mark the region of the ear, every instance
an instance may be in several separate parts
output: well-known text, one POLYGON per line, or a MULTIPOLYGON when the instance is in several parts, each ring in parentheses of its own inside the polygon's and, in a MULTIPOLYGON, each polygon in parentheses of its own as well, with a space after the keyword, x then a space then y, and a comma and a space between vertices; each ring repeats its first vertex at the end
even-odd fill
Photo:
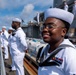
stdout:
POLYGON ((62 32, 61 36, 64 37, 66 35, 67 31, 67 29, 65 28, 63 28, 61 34, 62 32))

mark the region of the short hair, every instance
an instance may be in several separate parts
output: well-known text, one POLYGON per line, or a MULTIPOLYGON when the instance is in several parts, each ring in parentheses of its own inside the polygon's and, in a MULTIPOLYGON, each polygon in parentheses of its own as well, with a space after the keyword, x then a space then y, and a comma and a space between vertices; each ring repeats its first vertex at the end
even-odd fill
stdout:
POLYGON ((63 20, 60 20, 64 23, 66 30, 67 28, 67 34, 70 27, 70 24, 67 22, 63 20))
POLYGON ((67 22, 63 20, 60 20, 64 23, 66 30, 67 28, 66 34, 64 38, 66 39, 69 38, 68 34, 67 34, 69 30, 70 26, 71 25, 67 22))

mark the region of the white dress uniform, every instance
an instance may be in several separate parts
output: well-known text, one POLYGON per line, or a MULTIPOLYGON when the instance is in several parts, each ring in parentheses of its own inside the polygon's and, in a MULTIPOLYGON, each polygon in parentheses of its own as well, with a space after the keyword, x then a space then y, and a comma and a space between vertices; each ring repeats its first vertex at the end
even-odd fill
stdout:
POLYGON ((2 44, 2 34, 1 32, 0 37, 1 47, 3 47, 2 44))
POLYGON ((4 58, 7 59, 9 58, 8 45, 8 39, 9 35, 7 31, 5 30, 2 34, 2 45, 4 48, 4 54, 5 52, 4 58))
MULTIPOLYGON (((58 65, 54 66, 55 65, 51 66, 43 66, 38 68, 38 75, 76 75, 76 49, 74 45, 67 39, 63 39, 65 40, 59 45, 62 46, 62 50, 55 55, 55 59, 56 57, 58 61, 61 61, 61 63, 57 66, 58 65)), ((48 58, 50 54, 49 55, 47 51, 45 59, 47 59, 48 58)), ((53 61, 57 62, 53 59, 52 59, 48 62, 53 61)), ((46 51, 45 48, 44 51, 46 51)), ((48 49, 48 48, 47 47, 47 49, 48 49)))
POLYGON ((73 7, 72 13, 74 14, 74 17, 76 17, 76 2, 73 7))
POLYGON ((26 36, 22 29, 21 28, 20 26, 16 31, 14 35, 12 36, 11 43, 11 47, 14 61, 16 69, 16 75, 24 75, 23 61, 25 53, 26 48, 27 49, 26 36))
POLYGON ((10 34, 8 39, 9 45, 8 44, 9 48, 12 61, 11 68, 12 71, 16 70, 15 63, 14 62, 13 55, 11 47, 12 35, 13 34, 10 34))
POLYGON ((68 5, 65 5, 64 8, 65 11, 68 11, 68 5))

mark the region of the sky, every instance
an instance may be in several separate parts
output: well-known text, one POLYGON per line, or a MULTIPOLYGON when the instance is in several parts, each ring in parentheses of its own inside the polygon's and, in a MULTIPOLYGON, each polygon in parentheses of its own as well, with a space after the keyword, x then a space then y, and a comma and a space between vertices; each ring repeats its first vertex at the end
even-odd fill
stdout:
POLYGON ((11 27, 12 19, 15 18, 19 18, 23 19, 25 24, 26 24, 30 21, 33 21, 33 19, 37 14, 38 11, 40 13, 46 10, 48 8, 52 6, 53 2, 53 0, 0 0, 0 29, 2 29, 2 26, 6 26, 7 28, 11 27))

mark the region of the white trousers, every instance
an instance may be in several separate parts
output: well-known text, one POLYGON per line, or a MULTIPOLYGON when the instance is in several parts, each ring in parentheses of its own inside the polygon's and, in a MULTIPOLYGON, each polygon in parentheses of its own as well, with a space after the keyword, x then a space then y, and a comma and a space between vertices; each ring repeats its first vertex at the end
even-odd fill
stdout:
POLYGON ((9 47, 10 51, 11 58, 12 62, 11 64, 12 70, 11 68, 12 72, 14 70, 16 70, 14 61, 12 51, 11 47, 9 47))
POLYGON ((14 61, 16 69, 16 75, 24 75, 24 69, 23 65, 24 53, 22 53, 20 54, 14 55, 13 58, 14 56, 14 61))
POLYGON ((9 59, 9 54, 8 49, 8 45, 4 45, 4 54, 5 52, 4 57, 5 59, 9 59))
POLYGON ((11 63, 12 70, 11 68, 12 72, 14 70, 16 70, 15 63, 14 64, 14 59, 12 57, 12 65, 11 63))

